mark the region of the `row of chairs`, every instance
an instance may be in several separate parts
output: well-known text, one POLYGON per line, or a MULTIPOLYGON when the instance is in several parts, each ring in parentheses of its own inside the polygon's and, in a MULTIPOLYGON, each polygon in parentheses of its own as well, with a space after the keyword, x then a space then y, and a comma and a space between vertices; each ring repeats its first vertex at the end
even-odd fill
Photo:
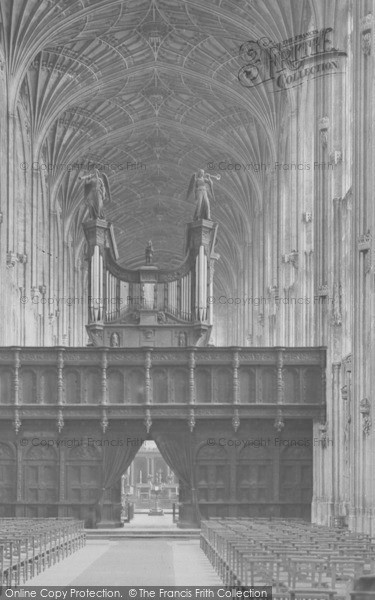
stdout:
POLYGON ((86 541, 83 521, 78 521, 72 518, 47 518, 43 519, 33 518, 0 518, 0 585, 17 586, 45 570, 84 546, 86 541))
POLYGON ((294 597, 314 598, 347 598, 349 589, 354 579, 366 572, 375 571, 375 543, 366 534, 358 534, 342 529, 332 529, 296 520, 289 520, 280 518, 266 519, 243 519, 227 518, 203 521, 201 527, 201 547, 209 559, 225 585, 245 586, 262 585, 273 586, 275 600, 288 600, 294 597))

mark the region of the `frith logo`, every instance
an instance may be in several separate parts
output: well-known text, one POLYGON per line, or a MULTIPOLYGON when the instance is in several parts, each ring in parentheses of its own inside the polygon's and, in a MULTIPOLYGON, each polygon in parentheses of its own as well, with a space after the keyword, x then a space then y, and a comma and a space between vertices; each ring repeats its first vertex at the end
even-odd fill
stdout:
POLYGON ((346 57, 346 53, 335 48, 332 41, 333 28, 329 27, 324 29, 311 31, 279 43, 272 42, 269 38, 262 38, 257 41, 247 41, 242 44, 239 51, 240 57, 246 64, 238 71, 238 78, 241 85, 249 88, 268 83, 274 86, 274 92, 289 89, 301 84, 308 77, 314 78, 340 72, 340 57, 346 57))

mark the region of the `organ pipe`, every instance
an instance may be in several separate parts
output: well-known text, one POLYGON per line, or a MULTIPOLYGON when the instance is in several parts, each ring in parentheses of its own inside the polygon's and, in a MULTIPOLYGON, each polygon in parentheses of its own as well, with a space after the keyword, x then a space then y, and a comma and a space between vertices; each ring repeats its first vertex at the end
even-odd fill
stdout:
POLYGON ((173 312, 177 313, 179 312, 178 301, 178 283, 177 281, 173 281, 168 283, 168 304, 170 308, 171 308, 173 312))
POLYGON ((199 321, 206 321, 207 309, 207 259, 205 253, 204 247, 205 246, 201 245, 196 260, 196 291, 195 295, 196 301, 196 315, 199 321))
POLYGON ((114 287, 115 279, 113 275, 111 275, 110 298, 110 308, 112 314, 114 303, 114 287))
POLYGON ((185 311, 185 277, 183 277, 181 281, 181 312, 184 313, 185 311))
POLYGON ((183 277, 181 280, 181 313, 185 313, 186 309, 185 303, 186 299, 185 297, 186 289, 186 285, 185 287, 186 281, 186 277, 183 277))
MULTIPOLYGON (((99 321, 103 320, 103 265, 103 258, 101 254, 98 254, 98 263, 99 261, 98 269, 99 273, 98 274, 98 296, 99 304, 98 319, 99 321)), ((99 249, 98 247, 98 251, 99 253, 99 249)))
MULTIPOLYGON (((208 289, 209 297, 213 298, 213 265, 211 261, 210 267, 208 271, 208 275, 209 279, 208 284, 208 289)), ((213 306, 211 303, 208 308, 208 312, 209 324, 212 325, 213 323, 213 306)))
POLYGON ((127 303, 127 299, 129 295, 129 287, 127 282, 121 281, 120 282, 120 308, 121 308, 125 307, 127 303))
POLYGON ((90 264, 90 292, 89 303, 90 321, 94 321, 94 308, 93 304, 94 292, 94 263, 93 256, 92 256, 90 264))
POLYGON ((94 321, 98 321, 99 309, 98 310, 99 288, 99 249, 98 245, 95 245, 92 260, 92 299, 93 313, 94 321))
POLYGON ((190 280, 191 282, 191 271, 187 275, 182 278, 181 285, 181 310, 184 317, 190 315, 191 307, 190 297, 191 291, 190 280))
POLYGON ((191 313, 191 272, 189 272, 188 277, 188 288, 187 300, 188 302, 187 307, 187 311, 190 315, 191 313))
POLYGON ((186 317, 188 312, 188 276, 185 276, 184 279, 184 306, 183 311, 184 313, 184 317, 186 317))
POLYGON ((204 291, 205 278, 204 271, 205 256, 204 251, 204 247, 200 245, 199 254, 199 318, 202 322, 204 319, 204 313, 205 307, 204 300, 205 296, 204 291))
POLYGON ((136 283, 123 281, 106 269, 104 265, 104 260, 98 245, 94 246, 90 267, 91 289, 91 297, 89 306, 91 321, 96 322, 106 320, 112 320, 118 317, 121 310, 140 302, 141 295, 147 307, 154 306, 169 308, 173 314, 181 318, 190 320, 195 319, 201 322, 212 321, 212 316, 207 307, 207 296, 212 293, 212 285, 211 274, 205 247, 202 243, 195 257, 195 264, 191 270, 180 278, 161 284, 136 283), (192 279, 192 273, 195 274, 195 280, 192 279))
POLYGON ((202 245, 203 263, 203 275, 202 296, 203 320, 207 320, 207 259, 205 253, 204 248, 202 245))
POLYGON ((195 303, 196 319, 200 320, 199 319, 199 257, 200 259, 199 253, 196 257, 195 274, 195 280, 196 278, 195 285, 195 303))
POLYGON ((201 316, 201 294, 202 274, 202 258, 201 251, 199 248, 198 259, 198 300, 199 316, 199 320, 201 316))
POLYGON ((107 317, 110 317, 111 312, 109 298, 109 279, 111 275, 110 275, 109 271, 106 271, 106 276, 105 291, 106 303, 106 307, 107 317))

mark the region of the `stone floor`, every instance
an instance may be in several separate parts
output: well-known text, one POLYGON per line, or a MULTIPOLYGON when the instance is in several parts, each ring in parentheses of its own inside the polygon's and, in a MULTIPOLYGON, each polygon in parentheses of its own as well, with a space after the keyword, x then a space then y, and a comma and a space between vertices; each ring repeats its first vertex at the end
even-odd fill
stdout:
POLYGON ((221 585, 220 581, 206 557, 199 547, 199 540, 183 540, 153 539, 139 540, 130 540, 112 541, 102 540, 89 540, 86 546, 63 561, 48 569, 38 576, 28 581, 24 586, 87 586, 153 586, 200 586, 221 585))
MULTIPOLYGON (((127 539, 113 540, 105 539, 88 539, 85 547, 26 583, 25 586, 84 586, 88 585, 97 586, 161 586, 204 586, 221 585, 221 582, 200 547, 198 539, 155 539, 151 537, 146 539, 127 539)), ((137 514, 132 522, 124 525, 124 528, 143 530, 176 530, 176 526, 172 521, 172 514, 161 517, 150 517, 146 514, 137 514)), ((109 535, 117 530, 108 530, 109 535)))
POLYGON ((150 516, 146 513, 136 513, 133 519, 128 523, 124 523, 124 529, 177 529, 176 523, 173 523, 173 518, 171 513, 164 514, 163 516, 150 516))

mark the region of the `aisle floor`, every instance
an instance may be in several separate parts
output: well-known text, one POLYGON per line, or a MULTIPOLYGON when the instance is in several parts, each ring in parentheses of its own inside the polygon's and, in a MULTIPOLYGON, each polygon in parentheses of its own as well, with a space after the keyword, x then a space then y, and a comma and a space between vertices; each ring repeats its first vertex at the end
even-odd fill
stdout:
POLYGON ((59 563, 27 582, 25 586, 141 586, 208 586, 221 585, 221 582, 204 554, 199 547, 199 540, 172 540, 166 539, 123 539, 119 541, 101 540, 88 540, 86 546, 63 561, 59 563))
POLYGON ((136 513, 133 519, 128 523, 124 523, 123 527, 124 531, 131 529, 143 529, 147 530, 152 529, 173 529, 177 530, 177 524, 173 522, 173 518, 171 513, 167 513, 162 516, 149 516, 147 512, 142 513, 136 513))

